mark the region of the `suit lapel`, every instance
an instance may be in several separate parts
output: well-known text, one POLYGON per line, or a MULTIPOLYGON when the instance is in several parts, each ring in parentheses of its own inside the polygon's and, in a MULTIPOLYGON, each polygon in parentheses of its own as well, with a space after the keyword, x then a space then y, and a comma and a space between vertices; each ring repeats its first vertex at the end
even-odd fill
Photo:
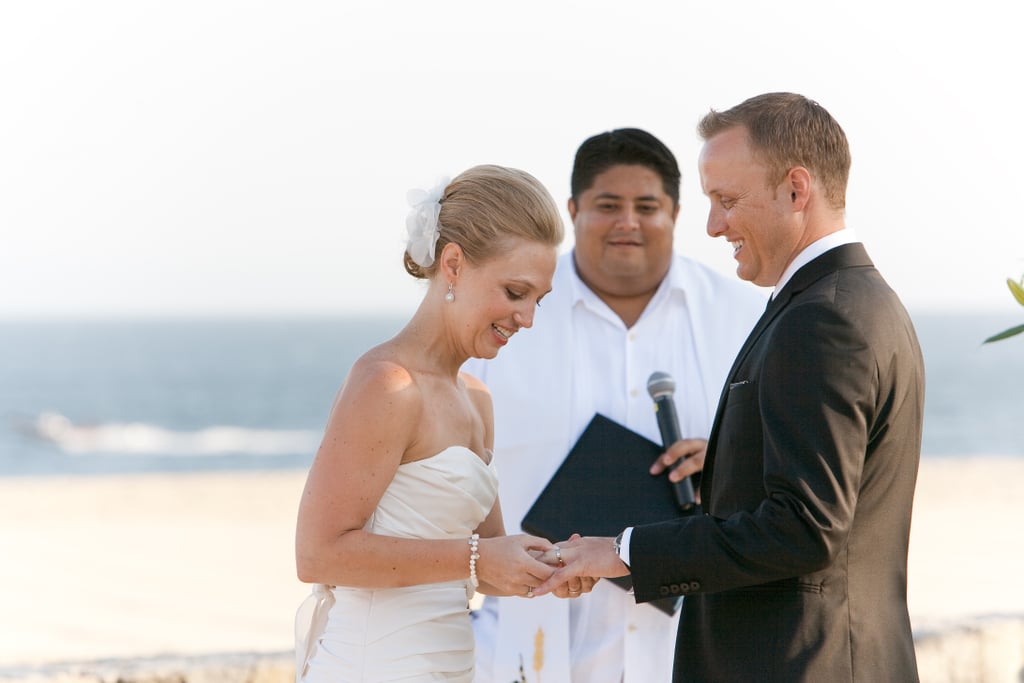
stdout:
POLYGON ((827 251, 800 268, 783 288, 768 303, 765 310, 739 351, 722 388, 707 446, 705 463, 701 479, 701 496, 703 501, 709 501, 718 432, 730 385, 738 380, 736 373, 767 328, 795 297, 824 276, 844 268, 864 266, 874 267, 862 243, 849 243, 827 251))

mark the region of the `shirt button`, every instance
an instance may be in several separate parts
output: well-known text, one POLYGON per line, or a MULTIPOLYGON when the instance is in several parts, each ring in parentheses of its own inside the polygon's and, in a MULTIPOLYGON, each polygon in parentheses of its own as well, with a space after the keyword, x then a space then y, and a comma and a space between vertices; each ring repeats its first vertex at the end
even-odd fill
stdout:
POLYGON ((636 336, 634 332, 633 334, 632 332, 628 334, 628 337, 629 341, 634 341, 636 340, 636 336))
POLYGON ((632 389, 629 393, 631 397, 636 397, 639 395, 639 391, 636 389, 632 389))

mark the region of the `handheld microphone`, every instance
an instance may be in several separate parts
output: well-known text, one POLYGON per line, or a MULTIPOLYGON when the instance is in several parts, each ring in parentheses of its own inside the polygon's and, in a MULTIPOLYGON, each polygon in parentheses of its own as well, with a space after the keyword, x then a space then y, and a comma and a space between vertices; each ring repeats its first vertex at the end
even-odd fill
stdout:
MULTIPOLYGON (((676 384, 673 378, 667 373, 658 371, 651 374, 647 383, 648 392, 654 401, 657 420, 664 447, 668 448, 681 438, 678 418, 674 403, 673 394, 676 388, 676 384)), ((696 505, 694 490, 691 480, 688 476, 678 482, 673 483, 674 492, 676 501, 682 511, 687 512, 692 512, 696 505)))

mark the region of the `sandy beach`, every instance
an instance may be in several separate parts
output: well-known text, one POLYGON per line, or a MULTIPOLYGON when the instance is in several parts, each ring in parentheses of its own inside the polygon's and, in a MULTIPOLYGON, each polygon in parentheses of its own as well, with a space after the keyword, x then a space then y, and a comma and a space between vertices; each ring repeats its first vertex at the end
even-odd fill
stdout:
POLYGON ((0 666, 53 661, 174 654, 196 655, 236 652, 284 651, 292 646, 292 615, 308 590, 295 576, 293 545, 295 516, 306 473, 290 472, 118 476, 0 480, 0 602, 4 636, 0 641, 0 666))
MULTIPOLYGON (((296 509, 306 473, 276 472, 0 479, 0 621, 0 673, 62 662, 161 656, 199 657, 237 653, 286 653, 292 646, 292 616, 309 590, 294 577, 293 540, 296 509)), ((1024 460, 975 458, 926 460, 922 465, 916 499, 909 568, 909 602, 915 633, 925 634, 1000 615, 1024 617, 1024 543, 1020 542, 1019 520, 1024 519, 1024 460)))

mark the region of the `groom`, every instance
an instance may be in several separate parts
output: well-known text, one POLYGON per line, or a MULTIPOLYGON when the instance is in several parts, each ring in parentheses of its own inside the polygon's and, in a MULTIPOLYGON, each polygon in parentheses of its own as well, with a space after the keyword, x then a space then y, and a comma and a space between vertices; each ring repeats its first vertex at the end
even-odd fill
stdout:
POLYGON ((686 595, 676 639, 675 681, 916 681, 918 676, 906 600, 906 565, 912 504, 920 452, 924 390, 924 365, 911 320, 850 230, 845 228, 844 209, 850 158, 845 132, 821 105, 793 93, 760 94, 724 112, 711 111, 698 126, 704 143, 699 162, 702 189, 712 202, 706 231, 733 246, 739 278, 774 288, 773 298, 737 356, 724 386, 709 440, 701 488, 705 515, 627 529, 616 539, 591 537, 560 544, 565 565, 534 593, 574 575, 619 576, 631 573, 638 603, 669 595, 686 595))

